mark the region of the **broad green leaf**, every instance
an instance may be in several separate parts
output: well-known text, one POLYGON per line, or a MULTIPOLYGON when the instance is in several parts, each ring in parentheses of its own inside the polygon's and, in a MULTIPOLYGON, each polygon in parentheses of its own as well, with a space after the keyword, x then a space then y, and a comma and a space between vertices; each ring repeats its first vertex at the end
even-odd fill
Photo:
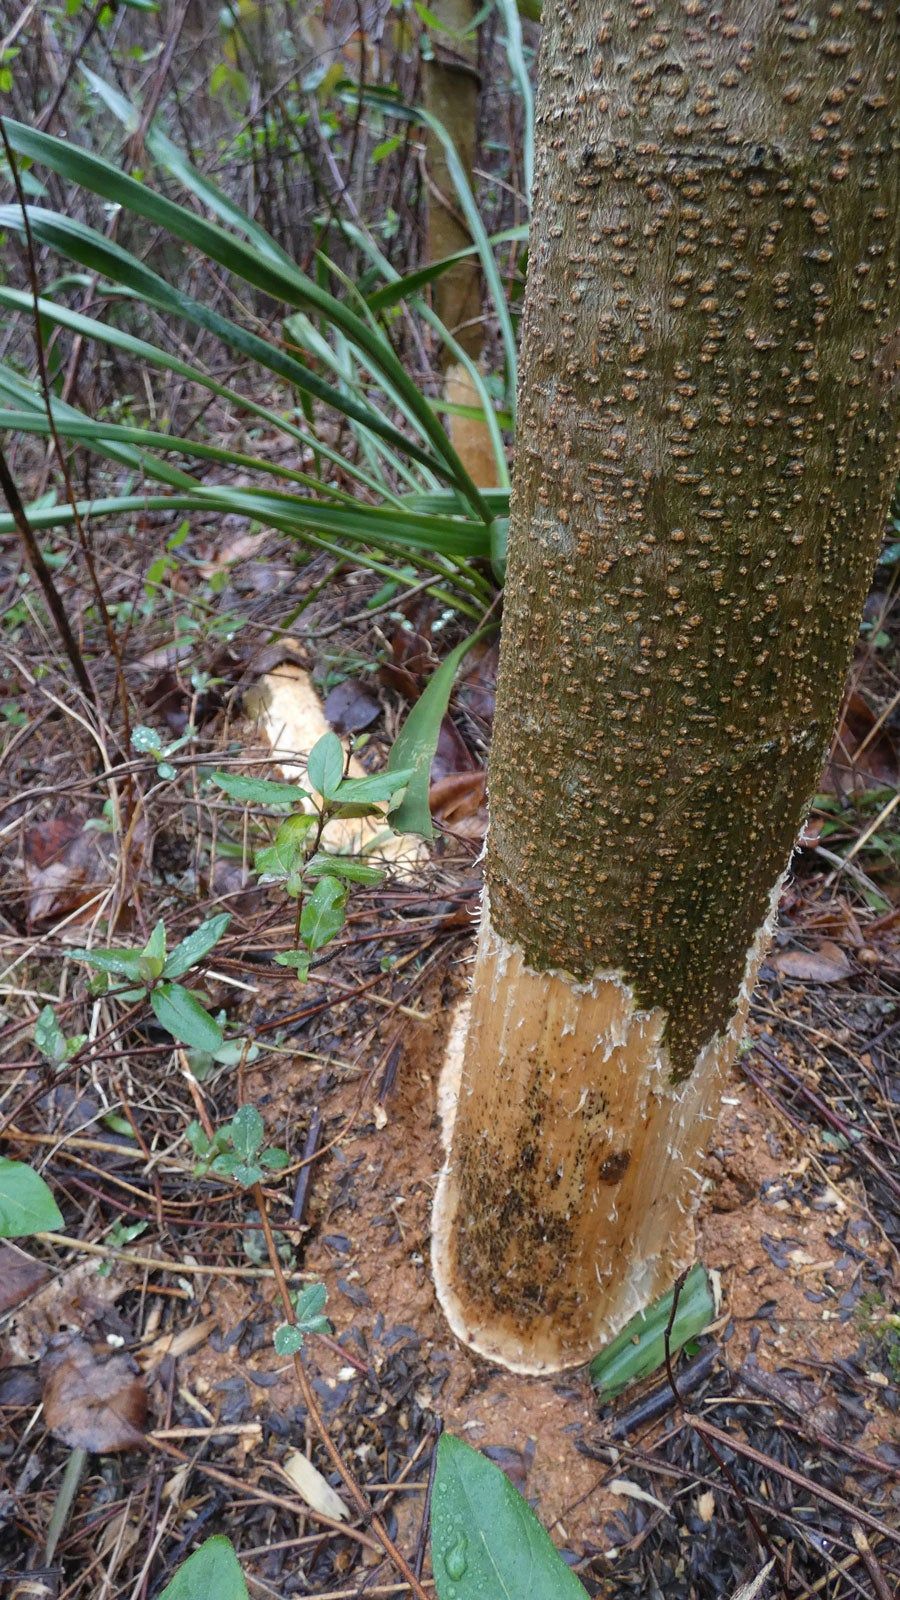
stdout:
POLYGON ((388 801, 414 777, 414 768, 411 766, 405 769, 391 769, 385 772, 358 779, 344 779, 333 797, 342 804, 375 804, 388 801))
POLYGON ((192 1048, 214 1053, 223 1041, 222 1029, 192 993, 177 983, 164 982, 150 992, 151 1006, 160 1025, 178 1041, 192 1048))
POLYGON ((249 1600, 248 1592, 239 1563, 230 1540, 219 1534, 208 1539, 177 1570, 174 1577, 159 1596, 159 1600, 249 1600))
MULTIPOLYGON (((665 1359, 665 1341, 675 1291, 669 1291, 643 1312, 634 1317, 611 1343, 591 1361, 590 1375, 601 1403, 609 1401, 631 1383, 648 1376, 663 1366, 665 1359)), ((670 1336, 670 1350, 674 1354, 690 1340, 699 1336, 716 1317, 715 1300, 707 1273, 698 1262, 691 1270, 682 1286, 670 1336)))
POLYGON ((58 1066, 67 1059, 67 1042, 52 1006, 48 1004, 43 1007, 35 1023, 34 1038, 37 1048, 51 1065, 58 1066))
POLYGON ((76 948, 69 953, 73 959, 80 959, 101 972, 124 977, 131 981, 143 982, 143 975, 141 968, 141 954, 138 950, 116 949, 96 949, 76 948))
POLYGON ((314 951, 322 947, 335 937, 344 924, 345 916, 346 887, 334 877, 324 876, 318 882, 315 888, 303 905, 300 922, 301 937, 309 950, 314 951))
POLYGON ((382 869, 369 865, 356 857, 345 857, 319 852, 310 858, 305 867, 305 877, 314 878, 329 874, 354 882, 370 886, 377 886, 384 880, 384 873, 382 869))
POLYGON ((451 651, 432 676, 422 694, 410 712, 391 750, 387 765, 387 772, 411 772, 403 800, 390 817, 392 825, 398 832, 418 833, 429 840, 434 835, 428 799, 431 766, 437 746, 442 721, 448 706, 458 666, 468 650, 486 635, 479 631, 462 642, 451 651))
POLYGON ((234 1151, 243 1160, 251 1160, 256 1154, 262 1142, 265 1130, 263 1120, 258 1110, 253 1105, 243 1105, 238 1109, 229 1126, 229 1134, 234 1151))
POLYGON ((452 1435, 443 1434, 438 1444, 437 1466, 431 1512, 432 1563, 438 1600, 562 1600, 585 1600, 586 1591, 564 1562, 544 1529, 499 1467, 452 1435))
POLYGON ((179 978, 202 960, 215 946, 227 930, 231 919, 229 914, 223 913, 204 921, 190 934, 174 948, 166 961, 163 970, 164 976, 168 979, 179 978))
POLYGON ((0 1238, 22 1237, 39 1232, 57 1230, 63 1226, 63 1218, 48 1186, 41 1176, 26 1164, 0 1157, 0 1238))
POLYGON ((211 774, 211 779, 233 799, 241 803, 257 804, 264 806, 299 805, 302 800, 308 797, 307 792, 296 785, 267 779, 256 778, 235 773, 216 771, 211 774))
POLYGON ((328 800, 333 799, 342 784, 345 757, 342 743, 335 733, 330 732, 323 735, 316 743, 310 752, 308 760, 308 776, 310 784, 323 799, 328 800))

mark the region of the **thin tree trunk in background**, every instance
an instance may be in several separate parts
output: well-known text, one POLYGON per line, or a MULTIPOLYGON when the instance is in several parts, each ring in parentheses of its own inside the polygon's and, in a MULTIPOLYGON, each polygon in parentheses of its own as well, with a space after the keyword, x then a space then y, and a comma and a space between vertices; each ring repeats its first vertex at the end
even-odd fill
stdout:
MULTIPOLYGON (((452 139, 471 184, 474 165, 480 88, 477 35, 473 26, 479 8, 473 0, 437 0, 428 9, 447 31, 430 33, 434 57, 424 65, 425 108, 442 123, 452 139)), ((443 272, 434 283, 434 310, 466 354, 479 363, 484 341, 481 272, 477 256, 472 255, 443 272)), ((472 239, 464 219, 441 144, 430 132, 426 143, 426 164, 429 177, 427 259, 430 264, 472 246, 472 239)), ((476 484, 489 488, 498 482, 490 433, 482 420, 451 414, 447 420, 453 445, 476 484)), ((453 405, 480 407, 481 400, 466 368, 444 346, 442 353, 445 398, 453 405)))
POLYGON ((528 277, 508 582, 490 782, 487 888, 467 1037, 447 1065, 443 1092, 453 1136, 434 1211, 434 1264, 439 1293, 454 1330, 478 1350, 526 1372, 581 1363, 690 1261, 699 1165, 744 1022, 794 840, 828 745, 896 470, 897 51, 889 9, 871 0, 837 6, 805 0, 552 1, 546 5, 537 121, 536 204, 528 277))

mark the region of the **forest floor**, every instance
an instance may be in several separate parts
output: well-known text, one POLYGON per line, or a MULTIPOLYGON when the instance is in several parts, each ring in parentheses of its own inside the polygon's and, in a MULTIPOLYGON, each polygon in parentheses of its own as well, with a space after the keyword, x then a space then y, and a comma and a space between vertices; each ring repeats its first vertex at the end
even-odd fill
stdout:
MULTIPOLYGON (((435 1089, 450 1018, 465 989, 477 905, 496 647, 486 645, 463 666, 432 774, 437 840, 431 853, 401 860, 382 888, 360 890, 344 931, 303 988, 273 957, 290 942, 291 906, 248 871, 248 844, 201 781, 219 763, 297 755, 312 682, 338 732, 368 729, 365 764, 377 770, 404 712, 448 645, 446 619, 432 601, 365 615, 378 581, 345 569, 320 588, 333 563, 319 556, 300 568, 277 537, 248 537, 222 525, 197 528, 162 588, 148 591, 137 553, 143 531, 123 542, 118 598, 150 597, 127 642, 124 671, 141 719, 173 740, 195 727, 171 780, 148 781, 141 824, 126 845, 98 826, 109 788, 50 647, 29 615, 4 620, 9 677, 2 805, 4 1001, 0 1154, 38 1164, 64 1211, 65 1233, 0 1246, 0 1575, 13 1595, 48 1600, 154 1596, 198 1539, 221 1530, 236 1542, 253 1597, 314 1594, 324 1600, 404 1592, 356 1515, 341 1525, 304 1500, 289 1463, 299 1449, 341 1490, 301 1400, 292 1363, 272 1348, 279 1310, 253 1197, 195 1171, 184 1129, 200 1108, 217 1127, 250 1100, 292 1165, 265 1185, 269 1214, 288 1281, 323 1281, 335 1335, 309 1341, 303 1356, 334 1440, 410 1560, 423 1562, 431 1455, 441 1427, 488 1451, 524 1493, 591 1594, 728 1597, 773 1557, 785 1594, 888 1598, 898 1587, 900 1336, 897 1320, 900 985, 896 739, 900 660, 895 600, 900 551, 880 566, 839 736, 806 832, 705 1171, 697 1255, 721 1280, 721 1315, 680 1362, 680 1399, 662 1373, 601 1410, 582 1371, 551 1381, 510 1376, 457 1346, 436 1304, 429 1268, 429 1209, 441 1156, 435 1089), (123 943, 143 940, 161 915, 173 939, 222 908, 233 918, 203 980, 207 994, 256 1045, 242 1066, 199 1068, 145 1017, 122 1030, 67 956, 113 909, 123 943), (35 1017, 51 1001, 66 1035, 88 1034, 94 1047, 54 1072, 35 1052, 35 1017), (97 1429, 94 1449, 77 1455, 65 1440, 73 1415, 97 1429), (279 689, 277 720, 260 715, 260 686, 279 689), (728 1435, 724 1444, 693 1426, 694 1416, 728 1435)), ((6 550, 2 577, 16 586, 16 556, 6 550)))

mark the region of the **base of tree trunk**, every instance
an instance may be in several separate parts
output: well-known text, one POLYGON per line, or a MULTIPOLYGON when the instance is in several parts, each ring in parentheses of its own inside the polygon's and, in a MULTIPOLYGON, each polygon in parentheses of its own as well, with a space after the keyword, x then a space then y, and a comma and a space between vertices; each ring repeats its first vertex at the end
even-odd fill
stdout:
POLYGON ((577 983, 562 971, 537 972, 526 965, 520 950, 495 933, 484 905, 471 998, 455 1017, 438 1092, 447 1154, 435 1197, 432 1233, 433 1272, 440 1303, 455 1334, 478 1353, 521 1374, 550 1373, 587 1362, 635 1314, 667 1290, 694 1256, 693 1208, 701 1185, 698 1170, 717 1117, 724 1078, 739 1046, 758 969, 769 942, 782 882, 773 891, 771 909, 747 956, 745 975, 730 1027, 707 1042, 689 1079, 673 1087, 663 1041, 664 1012, 636 1008, 631 988, 615 973, 598 973, 590 983, 577 983))

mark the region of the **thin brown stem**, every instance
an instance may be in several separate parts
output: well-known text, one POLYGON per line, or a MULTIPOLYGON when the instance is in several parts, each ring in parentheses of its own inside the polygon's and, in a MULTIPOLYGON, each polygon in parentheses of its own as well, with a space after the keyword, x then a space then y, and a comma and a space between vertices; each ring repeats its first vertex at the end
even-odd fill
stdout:
POLYGON ((96 708, 96 696, 81 652, 71 627, 61 598, 27 517, 24 506, 2 450, 0 448, 0 486, 8 504, 30 567, 34 577, 41 589, 77 682, 89 703, 96 708))

